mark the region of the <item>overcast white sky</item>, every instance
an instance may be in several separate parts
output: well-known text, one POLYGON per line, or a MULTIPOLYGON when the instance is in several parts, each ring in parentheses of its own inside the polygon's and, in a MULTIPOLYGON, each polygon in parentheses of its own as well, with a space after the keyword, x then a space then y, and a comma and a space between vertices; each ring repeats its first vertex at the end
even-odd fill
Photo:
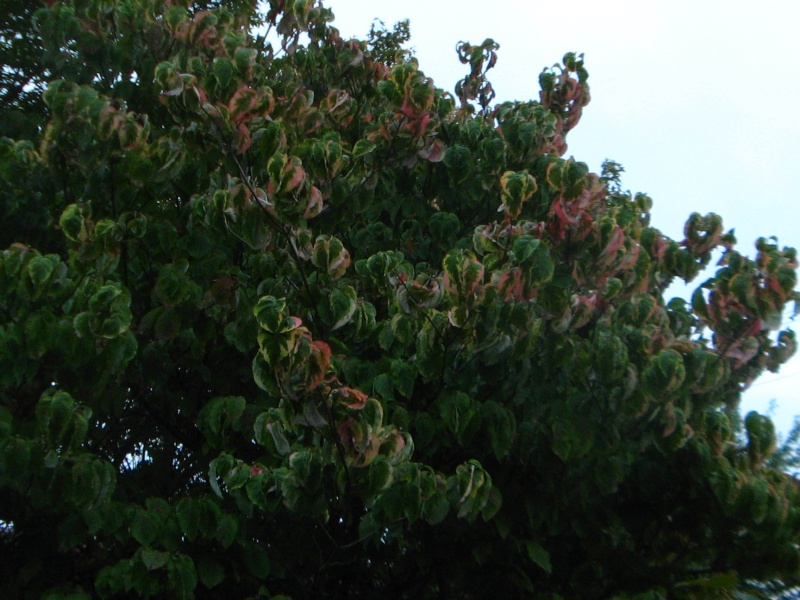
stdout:
MULTIPOLYGON (((606 157, 624 165, 623 187, 647 193, 654 199, 653 224, 671 237, 681 240, 684 222, 692 211, 720 213, 726 229, 735 228, 740 251, 754 255, 753 242, 760 236, 777 236, 780 244, 800 248, 800 201, 796 188, 800 164, 800 37, 795 29, 800 21, 800 2, 773 0, 738 2, 711 0, 575 0, 562 4, 537 0, 324 0, 337 16, 335 23, 344 36, 365 37, 374 18, 381 18, 389 28, 401 19, 410 18, 413 47, 422 69, 440 87, 452 92, 454 83, 467 72, 456 58, 455 47, 460 40, 479 43, 489 36, 500 44, 498 65, 488 74, 500 101, 538 98, 538 76, 542 69, 555 63, 568 51, 584 52, 593 99, 576 129, 570 132, 568 153, 597 171, 606 157)), ((786 431, 800 410, 800 357, 796 357, 776 375, 764 375, 746 394, 742 409, 766 412, 772 400, 777 402, 774 417, 779 430, 786 431)))

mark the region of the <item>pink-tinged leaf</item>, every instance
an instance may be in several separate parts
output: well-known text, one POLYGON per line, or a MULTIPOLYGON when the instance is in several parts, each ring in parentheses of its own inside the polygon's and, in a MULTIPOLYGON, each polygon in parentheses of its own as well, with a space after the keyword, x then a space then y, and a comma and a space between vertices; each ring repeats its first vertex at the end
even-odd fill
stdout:
POLYGON ((103 139, 108 139, 120 126, 124 119, 124 115, 116 108, 112 106, 106 106, 101 112, 98 121, 97 129, 99 136, 103 139))
POLYGON ((658 235, 653 245, 653 250, 654 258, 659 262, 663 260, 669 245, 666 240, 662 235, 658 235))
POLYGON ((241 154, 247 151, 251 145, 252 141, 249 129, 244 123, 240 123, 235 131, 233 143, 237 154, 241 154))
POLYGON ((494 285, 500 292, 504 300, 508 301, 514 299, 521 300, 523 295, 523 287, 522 274, 520 268, 514 268, 510 270, 502 273, 499 276, 495 275, 494 285))
POLYGON ((380 454, 388 457, 391 465, 409 459, 413 451, 413 442, 410 436, 406 433, 402 433, 393 427, 388 434, 382 436, 382 442, 380 448, 380 454))
POLYGON ((450 253, 444 258, 443 263, 444 276, 443 281, 445 288, 453 295, 465 299, 477 292, 480 285, 483 281, 484 273, 484 266, 470 250, 458 250, 450 253))
POLYGON ((380 449, 381 443, 376 434, 370 432, 362 441, 359 445, 358 450, 359 454, 356 458, 353 464, 357 467, 364 467, 369 465, 377 456, 380 449))
POLYGON ((312 390, 317 388, 324 381, 331 363, 331 350, 328 344, 323 341, 316 340, 311 343, 311 354, 308 365, 309 371, 309 377, 307 385, 307 390, 312 390))
POLYGON ((311 219, 317 216, 321 213, 323 206, 323 197, 321 192, 316 186, 312 186, 309 191, 309 201, 303 216, 304 219, 311 219))
MULTIPOLYGON (((255 199, 258 204, 272 214, 274 214, 274 205, 269 196, 269 190, 265 190, 262 188, 255 188, 255 199)), ((248 194, 249 196, 249 189, 248 194)))
POLYGON ((363 437, 363 427, 355 420, 349 417, 338 425, 337 430, 340 440, 345 449, 350 453, 355 453, 363 437))
MULTIPOLYGON (((443 290, 437 279, 420 276, 409 285, 398 288, 397 296, 402 305, 403 297, 407 305, 409 298, 413 303, 415 307, 432 308, 438 305, 442 298, 443 294, 443 290)), ((410 312, 406 305, 405 312, 410 312)), ((401 273, 401 277, 406 275, 401 273)))
POLYGON ((347 407, 354 410, 360 410, 365 407, 368 397, 365 393, 357 389, 346 387, 341 387, 335 392, 340 402, 347 407))
POLYGON ((697 213, 693 213, 687 221, 684 230, 685 235, 684 246, 691 249, 696 256, 703 256, 719 245, 722 237, 722 220, 718 215, 711 213, 703 217, 697 213))
POLYGON ((637 244, 624 254, 618 266, 619 272, 626 272, 634 268, 638 261, 640 250, 641 252, 641 246, 637 244))
POLYGON ((346 271, 350 264, 350 255, 338 238, 321 235, 315 241, 311 256, 312 263, 317 267, 325 271, 335 279, 339 279, 346 271))
POLYGON ((275 105, 275 101, 271 91, 268 87, 263 89, 259 90, 259 96, 257 101, 251 109, 251 118, 262 118, 268 116, 273 110, 275 105))
POLYGON ((463 306, 454 306, 448 311, 447 316, 449 323, 453 326, 459 328, 463 327, 468 321, 471 316, 470 310, 463 306))
POLYGON ((675 432, 678 422, 677 416, 675 412, 673 403, 670 403, 666 405, 664 414, 662 418, 664 419, 664 428, 662 432, 662 437, 667 438, 675 432))
POLYGON ((255 464, 250 467, 250 477, 255 477, 261 474, 266 472, 268 470, 264 466, 259 464, 255 464))
POLYGON ((178 96, 182 94, 186 86, 191 86, 196 85, 196 78, 189 74, 181 74, 172 63, 166 62, 160 62, 155 70, 155 78, 161 89, 161 96, 178 96))
POLYGON ((324 100, 322 106, 329 113, 334 113, 337 109, 345 104, 350 99, 350 95, 345 90, 332 90, 324 100))
POLYGON ((204 90, 196 85, 187 83, 183 100, 185 104, 190 110, 198 112, 207 104, 207 96, 204 90))
POLYGON ((575 214, 567 205, 565 200, 560 197, 553 202, 552 211, 561 223, 563 228, 575 227, 580 224, 581 219, 579 214, 575 214))
POLYGON ((358 41, 356 40, 351 40, 346 43, 347 47, 354 52, 355 56, 347 65, 351 67, 355 67, 359 65, 363 62, 364 58, 364 54, 358 41))
POLYGON ((734 341, 725 351, 723 355, 733 360, 733 367, 735 370, 742 367, 759 354, 760 346, 758 338, 754 337, 748 337, 741 341, 734 341))
POLYGON ((236 90, 228 104, 228 108, 232 120, 237 123, 249 119, 251 111, 257 104, 259 97, 258 92, 252 88, 245 86, 236 90))
POLYGON ((181 77, 175 72, 174 76, 171 76, 169 82, 169 88, 161 93, 161 95, 166 96, 178 96, 182 93, 184 89, 184 85, 181 77))
POLYGON ((423 137, 428 127, 428 125, 431 119, 431 115, 428 113, 426 113, 418 119, 412 122, 410 128, 413 134, 413 139, 418 139, 423 137))
POLYGON ((591 320, 595 313, 599 297, 595 292, 589 296, 577 295, 572 298, 572 320, 570 324, 571 329, 576 330, 586 325, 591 320))
POLYGON ((212 40, 216 38, 216 30, 217 18, 215 14, 209 10, 205 10, 197 13, 192 20, 184 25, 180 37, 193 44, 202 45, 208 47, 212 40))
POLYGON ((500 185, 501 187, 501 200, 506 213, 511 219, 517 218, 521 212, 523 204, 532 197, 538 188, 536 181, 530 174, 525 171, 520 172, 506 171, 501 177, 500 185))
POLYGON ((293 157, 291 165, 288 167, 290 176, 282 181, 281 192, 290 192, 297 188, 305 179, 305 172, 300 164, 300 160, 293 157))
POLYGON ((608 243, 604 249, 601 252, 598 258, 598 262, 601 264, 609 264, 612 262, 618 251, 622 246, 625 239, 624 231, 618 226, 617 226, 608 243))
POLYGON ((351 263, 349 252, 344 248, 343 251, 330 262, 328 271, 335 279, 339 279, 344 274, 351 263))
POLYGON ((431 162, 436 163, 440 162, 443 160, 446 148, 443 142, 438 139, 433 139, 417 153, 420 157, 431 162))

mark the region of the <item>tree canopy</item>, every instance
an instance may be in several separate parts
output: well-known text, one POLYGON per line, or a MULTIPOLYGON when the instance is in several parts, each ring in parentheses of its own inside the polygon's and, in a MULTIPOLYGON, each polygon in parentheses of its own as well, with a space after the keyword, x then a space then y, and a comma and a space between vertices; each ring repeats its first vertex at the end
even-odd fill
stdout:
POLYGON ((623 191, 620 165, 608 161, 599 175, 568 155, 566 138, 589 101, 588 73, 578 53, 541 72, 536 100, 496 103, 487 73, 497 61, 497 43, 460 43, 456 53, 466 72, 452 94, 436 87, 404 45, 409 24, 373 28, 366 41, 341 38, 330 10, 316 1, 51 0, 3 3, 0 24, 0 401, 0 595, 6 598, 562 598, 667 598, 758 597, 751 581, 799 582, 800 488, 783 469, 772 422, 756 412, 739 417, 740 394, 765 370, 776 371, 796 349, 794 333, 780 329, 783 308, 796 301, 796 251, 760 238, 750 259, 715 214, 689 216, 683 240, 671 240, 650 224, 651 198, 623 191), (700 283, 689 301, 668 296, 673 280, 693 281, 713 259, 720 258, 714 275, 700 283))

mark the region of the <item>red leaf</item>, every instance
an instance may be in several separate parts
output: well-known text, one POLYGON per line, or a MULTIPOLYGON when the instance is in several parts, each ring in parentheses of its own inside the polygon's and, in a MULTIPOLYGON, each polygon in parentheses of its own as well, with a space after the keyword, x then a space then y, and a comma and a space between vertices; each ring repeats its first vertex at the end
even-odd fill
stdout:
POLYGON ((228 108, 230 112, 232 121, 236 123, 240 123, 247 120, 251 117, 250 111, 255 108, 259 98, 258 92, 249 86, 245 86, 238 89, 231 98, 228 104, 228 108))
POLYGON ((312 342, 311 355, 309 359, 309 375, 307 387, 309 391, 314 389, 324 382, 331 362, 331 350, 328 344, 323 341, 317 340, 312 342))
POLYGON ((234 142, 237 154, 241 154, 247 151, 251 145, 252 141, 249 129, 244 123, 240 123, 238 126, 234 135, 234 142))
POLYGON ((607 265, 611 263, 617 252, 623 244, 625 237, 624 231, 618 226, 617 226, 608 243, 604 249, 601 252, 598 258, 599 264, 607 265))
POLYGON ((310 219, 319 215, 323 207, 323 199, 322 194, 316 186, 312 186, 309 191, 310 199, 303 216, 304 219, 310 219))
POLYGON ((360 410, 364 408, 366 404, 368 396, 365 393, 353 388, 347 387, 342 387, 337 390, 337 394, 339 397, 341 403, 351 409, 360 410))
POLYGON ((417 153, 420 157, 434 163, 442 161, 445 153, 445 146, 439 139, 434 139, 430 142, 417 153))
POLYGON ((495 285, 498 289, 506 301, 513 299, 521 300, 523 295, 523 285, 521 272, 517 267, 503 273, 496 280, 495 285))

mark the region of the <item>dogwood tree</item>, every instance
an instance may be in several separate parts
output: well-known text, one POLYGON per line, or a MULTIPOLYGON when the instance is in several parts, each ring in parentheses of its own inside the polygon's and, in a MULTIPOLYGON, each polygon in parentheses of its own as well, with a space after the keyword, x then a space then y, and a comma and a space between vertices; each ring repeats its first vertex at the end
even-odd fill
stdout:
POLYGON ((367 41, 341 38, 329 9, 314 1, 53 0, 8 4, 1 24, 0 195, 0 591, 7 598, 701 598, 745 589, 749 580, 797 581, 800 502, 796 481, 770 461, 777 440, 770 419, 755 413, 739 418, 739 395, 765 370, 776 371, 795 349, 794 334, 780 330, 781 313, 796 299, 796 251, 759 238, 752 258, 741 252, 718 215, 689 215, 683 240, 671 240, 650 224, 651 198, 623 191, 620 166, 609 161, 598 175, 567 154, 567 137, 590 99, 583 57, 572 53, 541 73, 535 100, 497 104, 487 74, 498 58, 494 41, 457 46, 466 73, 452 94, 437 88, 403 46, 408 26, 373 30, 367 41), (694 281, 718 249, 722 259, 688 302, 665 291, 673 280, 694 281))

